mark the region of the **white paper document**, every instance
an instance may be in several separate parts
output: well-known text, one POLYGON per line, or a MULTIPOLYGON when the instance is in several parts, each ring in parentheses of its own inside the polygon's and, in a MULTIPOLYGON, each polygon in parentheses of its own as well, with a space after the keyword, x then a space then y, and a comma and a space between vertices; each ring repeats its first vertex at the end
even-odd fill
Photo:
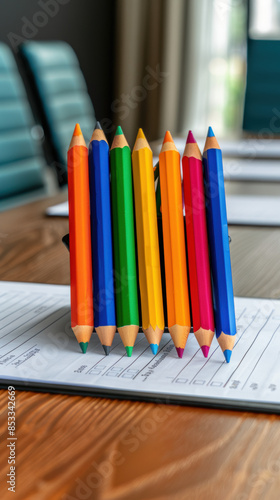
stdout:
POLYGON ((53 216, 68 217, 69 213, 68 206, 68 201, 46 208, 46 214, 49 216, 53 216))
POLYGON ((238 158, 223 158, 223 169, 224 177, 225 181, 238 181, 267 182, 280 182, 280 160, 263 160, 259 159, 257 160, 238 158))
POLYGON ((0 282, 0 376, 1 388, 12 384, 19 389, 74 393, 118 398, 141 399, 211 406, 252 409, 260 411, 280 412, 280 301, 240 298, 235 298, 238 331, 231 362, 227 365, 215 338, 207 360, 203 356, 192 332, 189 337, 183 358, 179 359, 169 334, 164 332, 157 356, 153 355, 143 333, 139 333, 131 358, 127 356, 120 337, 116 334, 109 356, 105 356, 97 335, 93 333, 86 355, 82 354, 70 326, 70 288, 65 286, 0 282))
POLYGON ((274 196, 262 196, 240 195, 226 195, 227 214, 228 224, 235 225, 245 225, 268 226, 280 226, 280 197, 274 196))

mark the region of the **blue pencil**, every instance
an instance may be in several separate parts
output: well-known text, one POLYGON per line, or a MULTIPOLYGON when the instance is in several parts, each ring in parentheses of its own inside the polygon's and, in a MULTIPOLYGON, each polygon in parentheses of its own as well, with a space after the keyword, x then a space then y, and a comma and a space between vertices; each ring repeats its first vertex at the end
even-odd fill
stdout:
POLYGON ((211 127, 209 127, 204 149, 203 159, 205 182, 206 210, 210 252, 210 257, 213 288, 213 299, 216 333, 217 338, 224 355, 227 363, 230 361, 236 333, 236 325, 230 255, 225 195, 223 171, 222 154, 216 138, 211 127))
POLYGON ((111 217, 110 184, 109 155, 109 145, 98 121, 89 144, 89 173, 91 217, 92 257, 93 281, 94 321, 96 331, 107 356, 109 354, 116 329, 116 322, 114 288, 113 263, 112 232, 111 217))

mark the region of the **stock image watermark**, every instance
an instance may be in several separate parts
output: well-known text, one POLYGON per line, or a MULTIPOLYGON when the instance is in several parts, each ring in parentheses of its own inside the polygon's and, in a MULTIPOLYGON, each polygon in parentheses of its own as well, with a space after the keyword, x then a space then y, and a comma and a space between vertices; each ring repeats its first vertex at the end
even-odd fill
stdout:
MULTIPOLYGON (((129 115, 131 111, 137 108, 141 102, 143 102, 147 97, 149 92, 153 91, 169 76, 169 72, 162 71, 158 62, 154 68, 148 65, 145 68, 145 74, 139 84, 133 86, 128 93, 122 93, 118 98, 113 100, 111 104, 111 111, 118 116, 119 121, 125 120, 129 115)), ((115 126, 112 120, 108 118, 104 118, 99 121, 105 133, 110 133, 115 130, 115 126)))
POLYGON ((20 33, 10 32, 6 35, 13 49, 17 51, 20 44, 26 41, 34 38, 38 33, 40 29, 45 27, 48 23, 50 19, 54 18, 59 12, 61 6, 68 4, 71 0, 38 0, 37 4, 39 9, 29 19, 25 16, 21 17, 22 24, 21 28, 20 33))
MULTIPOLYGON (((170 418, 173 410, 168 406, 169 401, 167 397, 165 402, 167 405, 159 404, 154 407, 148 416, 146 416, 140 421, 131 426, 123 437, 119 441, 120 450, 115 449, 108 452, 107 456, 103 460, 90 463, 87 475, 84 478, 76 477, 73 490, 71 494, 67 493, 62 498, 62 500, 90 500, 95 497, 95 492, 100 488, 107 484, 111 477, 117 473, 119 467, 122 467, 141 446, 141 444, 148 440, 150 436, 155 433, 160 423, 164 422, 170 418)), ((156 400, 155 403, 163 403, 156 400)))
POLYGON ((8 491, 15 492, 16 490, 16 443, 17 439, 16 434, 16 405, 15 388, 12 386, 8 386, 8 402, 7 406, 8 410, 8 417, 7 421, 8 427, 7 426, 8 435, 7 439, 8 457, 9 472, 7 474, 7 479, 8 491))

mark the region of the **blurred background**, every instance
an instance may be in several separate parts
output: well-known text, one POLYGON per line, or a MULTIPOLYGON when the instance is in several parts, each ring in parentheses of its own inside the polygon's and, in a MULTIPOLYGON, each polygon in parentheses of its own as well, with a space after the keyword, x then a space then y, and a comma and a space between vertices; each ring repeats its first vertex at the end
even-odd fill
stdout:
POLYGON ((3 186, 0 195, 1 201, 18 195, 20 191, 37 189, 45 183, 39 171, 45 171, 45 164, 51 166, 56 178, 53 185, 65 185, 67 181, 66 164, 66 152, 75 122, 79 121, 88 141, 96 119, 100 121, 110 141, 117 125, 121 125, 131 147, 141 125, 149 141, 158 141, 168 128, 174 136, 185 137, 190 127, 198 138, 205 137, 208 125, 212 125, 218 138, 239 138, 245 135, 277 137, 280 132, 280 71, 278 63, 280 54, 280 0, 109 0, 2 0, 0 22, 0 103, 3 112, 0 121, 0 180, 3 186), (28 159, 28 155, 40 157, 40 166, 26 176, 39 178, 28 187, 22 180, 18 181, 16 189, 10 188, 20 162, 28 159), (21 128, 31 134, 32 148, 16 153, 21 128), (17 91, 11 91, 16 80, 17 91))

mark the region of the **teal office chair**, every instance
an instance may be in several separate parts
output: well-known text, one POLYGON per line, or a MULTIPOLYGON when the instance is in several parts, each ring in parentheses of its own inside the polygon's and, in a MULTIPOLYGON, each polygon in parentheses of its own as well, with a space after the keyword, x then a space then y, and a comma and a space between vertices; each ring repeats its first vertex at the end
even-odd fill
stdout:
POLYGON ((22 203, 47 192, 47 187, 45 173, 46 164, 39 144, 34 135, 36 128, 32 113, 18 69, 11 51, 4 43, 0 43, 0 210, 4 210, 10 206, 22 203))
POLYGON ((23 43, 20 47, 20 54, 27 70, 31 75, 42 115, 41 117, 46 135, 52 145, 54 158, 59 167, 59 183, 64 185, 66 168, 67 150, 76 123, 79 122, 86 141, 89 141, 96 123, 94 110, 78 60, 73 50, 67 43, 59 41, 47 42, 30 41, 23 43))
POLYGON ((279 64, 280 56, 280 40, 270 40, 254 39, 248 38, 247 55, 247 78, 244 107, 243 124, 244 131, 256 133, 265 130, 271 134, 280 135, 280 68, 279 64))

